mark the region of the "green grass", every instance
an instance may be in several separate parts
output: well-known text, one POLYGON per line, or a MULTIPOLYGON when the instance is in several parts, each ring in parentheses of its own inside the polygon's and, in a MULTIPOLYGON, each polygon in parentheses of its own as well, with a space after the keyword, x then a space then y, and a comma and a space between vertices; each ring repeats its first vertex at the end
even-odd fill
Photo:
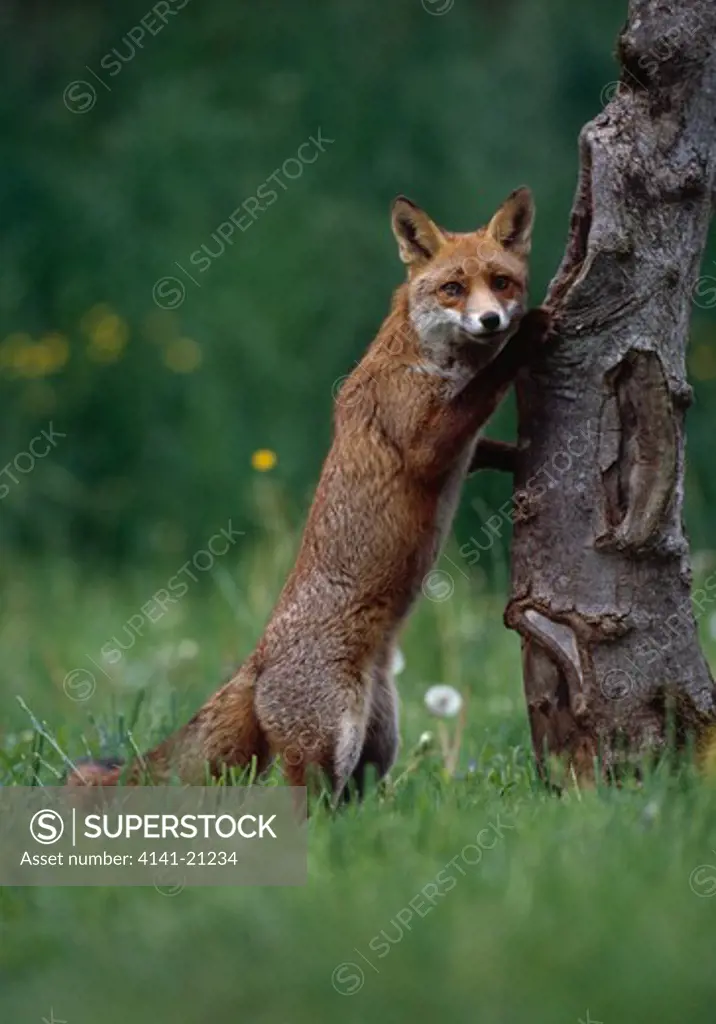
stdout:
MULTIPOLYGON (((606 1024, 711 1021, 716 1003, 716 981, 710 965, 716 922, 716 901, 695 892, 711 893, 716 866, 716 787, 687 773, 653 772, 641 787, 567 792, 562 799, 547 796, 534 782, 520 681, 518 641, 500 623, 505 594, 488 594, 443 561, 456 580, 455 594, 441 603, 423 600, 403 639, 407 665, 400 678, 404 746, 391 789, 332 818, 319 808, 309 822, 309 885, 298 889, 187 889, 170 898, 153 889, 0 889, 0 1022, 37 1022, 51 1013, 70 1024, 214 1024, 236 1020, 272 1024, 434 1021, 576 1024, 581 1017, 606 1024), (411 756, 422 733, 436 727, 423 704, 424 690, 433 682, 450 682, 469 698, 468 722, 456 778, 447 778, 435 748, 419 759, 411 756)), ((63 762, 46 744, 42 750, 15 695, 19 694, 71 757, 102 749, 116 753, 131 738, 143 748, 196 708, 258 636, 292 555, 296 537, 276 531, 268 548, 259 543, 221 559, 166 616, 147 628, 106 677, 90 663, 178 567, 101 579, 86 578, 72 565, 4 567, 0 640, 3 687, 0 782, 28 784, 35 771, 49 785, 63 762), (63 688, 65 675, 76 668, 93 671, 97 686, 86 700, 71 700, 63 688)), ((80 680, 71 696, 84 696, 80 680)))

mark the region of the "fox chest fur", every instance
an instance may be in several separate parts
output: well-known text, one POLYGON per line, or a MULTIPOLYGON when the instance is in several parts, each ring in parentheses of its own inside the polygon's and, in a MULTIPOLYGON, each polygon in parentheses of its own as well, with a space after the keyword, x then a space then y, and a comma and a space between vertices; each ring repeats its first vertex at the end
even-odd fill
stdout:
POLYGON ((287 633, 294 606, 310 603, 325 643, 325 621, 315 612, 323 607, 332 618, 361 624, 361 641, 367 648, 389 644, 410 610, 449 533, 477 437, 477 432, 461 442, 437 472, 423 472, 414 459, 415 449, 431 440, 422 438, 422 424, 432 418, 449 415, 446 405, 458 384, 428 374, 417 376, 408 368, 382 370, 379 359, 360 366, 346 384, 343 399, 338 402, 334 443, 326 460, 309 517, 296 566, 276 610, 273 623, 277 641, 287 633), (411 394, 409 399, 400 397, 403 387, 411 394), (365 623, 370 617, 373 628, 365 630, 365 623), (386 402, 386 390, 393 396, 386 402))

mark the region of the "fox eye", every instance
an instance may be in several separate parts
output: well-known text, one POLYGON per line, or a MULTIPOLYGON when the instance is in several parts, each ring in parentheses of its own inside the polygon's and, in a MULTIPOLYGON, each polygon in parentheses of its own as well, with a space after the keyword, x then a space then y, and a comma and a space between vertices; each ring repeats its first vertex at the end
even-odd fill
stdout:
POLYGON ((441 286, 440 291, 450 297, 457 297, 465 293, 465 287, 459 282, 455 281, 448 281, 441 286))
POLYGON ((492 280, 492 288, 496 291, 502 291, 507 289, 510 284, 509 278, 503 275, 495 275, 492 280))

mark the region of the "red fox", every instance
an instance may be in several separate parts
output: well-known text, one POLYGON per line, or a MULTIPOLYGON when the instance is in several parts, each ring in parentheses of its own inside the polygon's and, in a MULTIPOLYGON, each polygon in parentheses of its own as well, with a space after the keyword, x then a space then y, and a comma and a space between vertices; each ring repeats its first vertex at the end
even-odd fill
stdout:
POLYGON ((499 442, 478 443, 478 434, 523 366, 527 365, 549 336, 549 316, 543 308, 524 313, 534 205, 528 188, 513 191, 486 226, 466 235, 444 231, 407 198, 398 197, 392 207, 392 226, 408 278, 395 292, 390 312, 361 362, 342 387, 336 400, 334 441, 324 464, 295 565, 257 647, 233 677, 180 730, 126 768, 111 760, 79 763, 68 781, 74 785, 179 781, 202 785, 208 772, 219 776, 226 767, 256 764, 261 772, 279 755, 288 784, 304 785, 309 764, 322 768, 337 800, 352 779, 360 796, 368 766, 381 778, 390 770, 398 750, 398 709, 390 665, 397 635, 439 553, 451 525, 463 481, 471 466, 507 467, 510 454, 499 442))

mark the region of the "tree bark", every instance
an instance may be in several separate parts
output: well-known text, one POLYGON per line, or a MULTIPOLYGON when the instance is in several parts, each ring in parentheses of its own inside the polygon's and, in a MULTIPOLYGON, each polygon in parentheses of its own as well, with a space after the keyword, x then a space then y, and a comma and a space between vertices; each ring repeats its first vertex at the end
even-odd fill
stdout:
POLYGON ((700 736, 716 718, 716 691, 698 642, 696 618, 716 597, 716 574, 692 600, 689 549, 682 522, 685 452, 684 417, 692 396, 685 374, 685 355, 692 299, 707 233, 716 178, 716 0, 630 0, 628 22, 617 43, 622 74, 605 109, 583 129, 580 138, 581 169, 565 256, 547 294, 546 305, 553 311, 558 339, 536 369, 518 380, 519 441, 512 562, 512 591, 504 621, 521 634, 525 691, 535 753, 543 774, 550 755, 557 755, 578 778, 593 778, 597 762, 609 776, 670 742, 700 736))

